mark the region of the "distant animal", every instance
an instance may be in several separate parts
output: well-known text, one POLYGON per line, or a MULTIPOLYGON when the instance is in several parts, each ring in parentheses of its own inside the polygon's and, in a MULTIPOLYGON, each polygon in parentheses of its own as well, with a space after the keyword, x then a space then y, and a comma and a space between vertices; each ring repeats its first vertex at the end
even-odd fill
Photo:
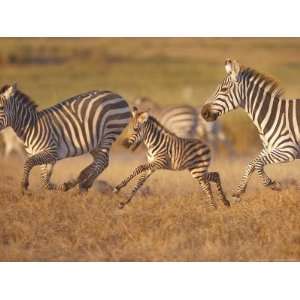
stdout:
POLYGON ((205 140, 210 146, 213 151, 217 152, 221 143, 226 147, 230 155, 233 155, 235 152, 222 127, 220 122, 209 123, 201 116, 201 110, 189 105, 176 106, 163 109, 149 97, 142 97, 135 99, 134 104, 136 106, 141 110, 147 111, 148 110, 159 120, 161 124, 178 136, 184 138, 199 138, 205 140))
POLYGON ((202 110, 203 117, 208 121, 214 121, 228 112, 240 107, 245 110, 257 128, 263 145, 263 149, 256 158, 249 163, 239 185, 233 195, 239 198, 246 191, 247 185, 251 175, 256 172, 262 180, 263 185, 275 190, 280 190, 280 185, 271 179, 264 171, 264 167, 269 164, 290 162, 300 158, 300 99, 285 99, 282 91, 276 81, 249 67, 245 67, 241 65, 235 60, 227 59, 225 63, 226 76, 218 86, 213 96, 208 99, 202 110))
POLYGON ((148 151, 147 156, 149 162, 135 168, 132 174, 115 187, 114 192, 118 192, 124 187, 136 176, 140 175, 136 185, 127 200, 119 203, 119 208, 122 208, 129 203, 135 194, 144 183, 155 171, 164 169, 169 170, 190 170, 192 177, 196 179, 207 196, 212 206, 216 207, 216 203, 213 198, 211 189, 210 182, 216 183, 219 198, 223 201, 224 205, 230 206, 229 202, 226 198, 222 188, 219 174, 216 172, 208 172, 208 168, 211 160, 209 147, 200 140, 194 139, 186 139, 178 137, 163 126, 152 116, 147 112, 139 112, 135 106, 132 113, 132 119, 129 125, 129 136, 127 141, 127 145, 136 149, 143 141, 148 151))
POLYGON ((25 153, 24 144, 18 137, 11 127, 9 127, 1 131, 0 135, 2 139, 4 147, 4 157, 7 158, 15 152, 18 156, 23 157, 25 153))
POLYGON ((49 108, 42 110, 37 110, 37 105, 14 85, 4 85, 0 90, 0 130, 11 126, 20 139, 24 141, 25 148, 29 155, 25 162, 23 179, 21 185, 22 191, 27 190, 29 185, 29 173, 34 166, 41 165, 41 182, 46 189, 66 191, 79 184, 79 189, 85 191, 90 188, 97 177, 108 165, 109 159, 109 152, 112 144, 128 124, 131 116, 127 102, 120 96, 109 91, 91 91, 72 97, 49 108), (53 168, 56 162, 65 158, 81 155, 87 152, 91 154, 94 161, 81 172, 77 179, 60 184, 55 184, 50 181, 53 168))

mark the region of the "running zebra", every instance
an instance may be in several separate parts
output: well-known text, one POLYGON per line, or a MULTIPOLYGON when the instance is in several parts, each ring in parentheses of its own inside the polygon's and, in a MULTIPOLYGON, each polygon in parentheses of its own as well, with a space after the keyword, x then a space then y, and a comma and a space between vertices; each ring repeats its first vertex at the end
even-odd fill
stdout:
POLYGON ((135 106, 132 113, 133 118, 129 125, 129 136, 127 142, 127 146, 136 148, 143 141, 149 153, 147 153, 148 163, 138 166, 131 175, 114 188, 114 192, 119 192, 121 188, 125 187, 135 176, 140 175, 137 182, 128 199, 124 202, 120 202, 119 208, 122 208, 129 203, 135 194, 144 183, 155 171, 160 169, 175 170, 189 170, 194 178, 199 182, 200 186, 207 196, 212 206, 217 207, 213 198, 211 190, 210 182, 216 183, 219 198, 223 201, 224 205, 230 206, 229 202, 226 198, 222 189, 220 178, 218 172, 208 172, 208 168, 211 160, 209 147, 200 140, 180 138, 165 128, 152 116, 147 112, 139 112, 135 106))
POLYGON ((44 110, 37 110, 37 106, 30 98, 17 88, 15 84, 3 86, 0 90, 0 130, 11 126, 20 139, 24 141, 25 148, 30 157, 25 161, 24 172, 21 186, 23 192, 28 189, 30 171, 34 166, 41 165, 41 180, 44 187, 50 190, 60 190, 65 191, 79 184, 80 190, 89 190, 97 176, 108 166, 110 149, 112 144, 128 124, 131 116, 127 102, 118 95, 108 91, 91 91, 73 97, 44 110), (88 152, 93 156, 93 162, 82 171, 77 179, 58 185, 54 184, 50 180, 54 164, 59 160, 69 157, 78 156, 88 152))
POLYGON ((234 196, 239 198, 246 190, 247 184, 251 175, 254 171, 258 174, 264 185, 276 190, 280 189, 280 185, 268 177, 264 170, 264 166, 269 164, 289 162, 300 158, 300 99, 284 99, 282 91, 274 80, 249 67, 240 66, 237 61, 228 59, 225 62, 226 77, 217 88, 215 94, 207 101, 202 110, 203 117, 208 121, 214 121, 223 114, 240 107, 245 110, 257 128, 263 144, 263 149, 257 157, 249 163, 234 196))
POLYGON ((233 155, 235 152, 222 127, 220 122, 209 123, 201 116, 201 109, 198 109, 189 105, 184 105, 166 108, 168 109, 163 109, 149 97, 140 97, 135 100, 134 103, 140 110, 150 110, 153 115, 158 118, 161 124, 176 135, 183 138, 199 138, 206 141, 214 152, 217 152, 221 143, 225 146, 229 154, 233 155))

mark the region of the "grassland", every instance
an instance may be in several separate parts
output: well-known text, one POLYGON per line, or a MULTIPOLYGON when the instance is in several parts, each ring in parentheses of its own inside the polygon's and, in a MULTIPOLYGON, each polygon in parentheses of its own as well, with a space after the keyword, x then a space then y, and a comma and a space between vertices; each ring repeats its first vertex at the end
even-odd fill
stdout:
MULTIPOLYGON (((4 83, 17 81, 20 87, 26 92, 43 108, 58 101, 90 89, 108 89, 118 92, 131 102, 135 97, 145 95, 151 97, 163 106, 186 103, 198 106, 210 96, 224 75, 224 58, 231 57, 237 59, 243 64, 251 66, 280 80, 288 97, 300 97, 299 75, 300 71, 300 39, 284 38, 251 38, 247 39, 231 38, 218 38, 214 39, 204 38, 93 38, 75 39, 49 38, 31 39, 1 38, 0 43, 0 82, 4 83)), ((242 154, 249 153, 249 145, 258 147, 259 143, 256 131, 246 115, 241 112, 236 112, 224 117, 222 121, 229 136, 235 145, 238 152, 242 154)))
MULTIPOLYGON (((32 176, 31 195, 20 196, 19 183, 21 176, 20 160, 12 160, 0 163, 2 171, 0 175, 1 188, 0 205, 0 261, 205 261, 292 260, 300 260, 300 207, 299 194, 294 181, 298 174, 299 164, 286 165, 281 168, 273 167, 268 170, 273 177, 283 183, 284 191, 276 192, 261 187, 258 180, 254 177, 249 186, 249 190, 241 202, 233 203, 229 210, 220 203, 217 211, 209 208, 203 194, 188 172, 173 172, 163 171, 155 173, 147 184, 150 191, 145 197, 140 195, 133 199, 131 204, 122 211, 117 208, 118 202, 129 193, 131 186, 119 195, 104 195, 93 189, 87 195, 80 195, 76 190, 65 193, 47 192, 41 189, 37 169, 32 176)), ((119 156, 118 151, 112 154, 111 165, 100 178, 114 184, 119 183, 143 158, 136 159, 133 155, 119 156)), ((220 170, 226 192, 230 197, 230 192, 237 184, 241 174, 241 169, 248 159, 231 161, 218 159, 211 168, 220 170)), ((88 163, 87 158, 79 158, 59 163, 53 178, 60 181, 76 176, 81 168, 88 163)))
MULTIPOLYGON (((283 183, 283 192, 275 192, 261 187, 258 179, 254 177, 244 198, 227 209, 220 203, 217 211, 209 209, 201 191, 188 173, 161 172, 154 175, 147 184, 150 190, 147 196, 139 195, 121 212, 117 207, 118 201, 128 193, 129 188, 119 195, 105 195, 94 189, 86 195, 79 195, 76 190, 65 193, 47 192, 41 189, 37 169, 31 177, 31 195, 22 196, 19 192, 19 185, 22 173, 22 162, 15 158, 0 161, 0 261, 19 261, 61 261, 65 260, 88 261, 100 260, 109 261, 132 261, 275 260, 300 260, 300 220, 298 180, 299 176, 299 163, 266 168, 270 175, 283 183)), ((91 89, 110 89, 121 94, 130 102, 137 96, 148 95, 163 106, 187 103, 198 106, 210 95, 224 75, 223 61, 226 57, 230 57, 280 79, 288 97, 300 96, 300 39, 197 39, 193 38, 175 39, 40 39, 0 39, 0 84, 17 81, 21 89, 31 96, 43 108, 75 94, 91 89)), ((260 145, 255 128, 241 111, 224 116, 221 120, 238 153, 236 157, 229 159, 223 154, 217 154, 212 167, 220 172, 224 187, 228 195, 237 184, 250 156, 257 152, 260 145)), ((124 178, 143 158, 143 152, 137 157, 115 144, 110 166, 100 178, 114 185, 124 178)), ((78 158, 59 163, 54 175, 56 182, 75 176, 87 163, 87 158, 78 158)))

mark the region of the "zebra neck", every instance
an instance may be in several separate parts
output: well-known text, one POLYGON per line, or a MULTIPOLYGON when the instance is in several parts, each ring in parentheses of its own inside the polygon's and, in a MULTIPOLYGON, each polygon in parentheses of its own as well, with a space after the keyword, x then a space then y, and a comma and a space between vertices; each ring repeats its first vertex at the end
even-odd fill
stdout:
POLYGON ((258 90, 253 89, 248 97, 246 95, 245 100, 246 98, 244 109, 259 131, 260 135, 264 135, 268 133, 274 120, 278 110, 281 110, 281 106, 284 105, 284 101, 277 96, 267 92, 262 89, 256 89, 258 90))
POLYGON ((168 135, 172 134, 166 130, 159 122, 154 119, 150 119, 145 126, 144 143, 145 145, 148 149, 159 144, 159 142, 167 140, 166 139, 168 135))
POLYGON ((35 127, 36 124, 38 120, 38 113, 36 110, 23 108, 18 111, 15 118, 11 121, 11 126, 17 135, 22 141, 26 143, 28 136, 30 136, 35 127))

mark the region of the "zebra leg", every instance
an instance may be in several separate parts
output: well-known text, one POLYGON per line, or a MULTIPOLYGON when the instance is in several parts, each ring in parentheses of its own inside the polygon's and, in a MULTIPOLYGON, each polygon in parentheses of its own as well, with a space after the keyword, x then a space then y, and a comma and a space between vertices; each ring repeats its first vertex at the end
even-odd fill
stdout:
POLYGON ((245 193, 249 180, 252 174, 255 170, 256 159, 249 163, 243 175, 240 183, 237 188, 235 192, 232 193, 232 197, 236 198, 240 198, 240 196, 244 193, 245 193))
POLYGON ((200 166, 194 166, 193 168, 189 168, 189 170, 191 173, 192 177, 196 179, 198 181, 203 192, 206 194, 209 201, 210 206, 217 208, 217 206, 212 194, 210 182, 209 183, 207 169, 208 166, 204 166, 198 165, 200 166))
POLYGON ((56 160, 55 155, 52 153, 47 151, 43 151, 43 152, 38 153, 30 157, 25 161, 23 178, 21 184, 21 189, 24 194, 24 191, 28 189, 29 183, 29 176, 31 169, 35 166, 45 164, 54 164, 56 160))
POLYGON ((204 178, 200 178, 199 181, 200 186, 202 190, 207 196, 207 197, 209 200, 209 205, 213 207, 213 208, 217 208, 217 205, 213 197, 211 189, 211 186, 208 180, 204 178))
POLYGON ((146 163, 148 164, 141 165, 136 168, 131 175, 130 175, 118 185, 114 188, 113 192, 116 193, 117 193, 124 187, 136 176, 145 171, 150 170, 154 171, 154 169, 162 168, 162 166, 158 164, 152 163, 146 163))
POLYGON ((277 191, 281 190, 280 184, 278 182, 271 180, 265 172, 263 167, 269 164, 282 163, 290 162, 296 159, 296 155, 297 154, 293 153, 294 148, 291 153, 287 150, 291 150, 289 148, 285 149, 275 149, 273 150, 269 153, 262 156, 258 159, 256 161, 255 165, 255 169, 260 178, 261 178, 263 185, 277 191))
POLYGON ((136 186, 133 189, 131 193, 131 194, 126 201, 122 202, 119 203, 119 208, 121 209, 130 202, 135 194, 142 186, 148 178, 152 175, 154 171, 151 171, 151 170, 147 172, 143 172, 138 179, 136 186))
POLYGON ((54 190, 63 191, 65 190, 65 186, 62 184, 63 185, 58 185, 51 182, 51 179, 50 181, 53 171, 54 163, 50 163, 52 164, 45 164, 41 166, 41 181, 44 188, 48 190, 54 190))
POLYGON ((205 177, 207 181, 210 181, 215 183, 217 188, 219 199, 221 199, 224 205, 230 207, 230 202, 227 200, 221 184, 220 176, 218 172, 209 172, 205 174, 205 177))
POLYGON ((93 162, 80 172, 79 176, 75 179, 73 179, 65 183, 64 184, 65 189, 64 190, 66 191, 74 187, 79 184, 79 188, 81 192, 84 192, 88 190, 92 185, 94 181, 99 175, 108 165, 109 160, 109 156, 108 152, 105 152, 99 149, 97 149, 91 152, 92 157, 93 156, 94 160, 93 162))
POLYGON ((94 157, 94 162, 79 174, 79 188, 81 192, 88 191, 88 190, 93 184, 95 180, 104 170, 108 165, 109 163, 109 156, 107 152, 103 152, 102 150, 96 150, 90 153, 94 157))

